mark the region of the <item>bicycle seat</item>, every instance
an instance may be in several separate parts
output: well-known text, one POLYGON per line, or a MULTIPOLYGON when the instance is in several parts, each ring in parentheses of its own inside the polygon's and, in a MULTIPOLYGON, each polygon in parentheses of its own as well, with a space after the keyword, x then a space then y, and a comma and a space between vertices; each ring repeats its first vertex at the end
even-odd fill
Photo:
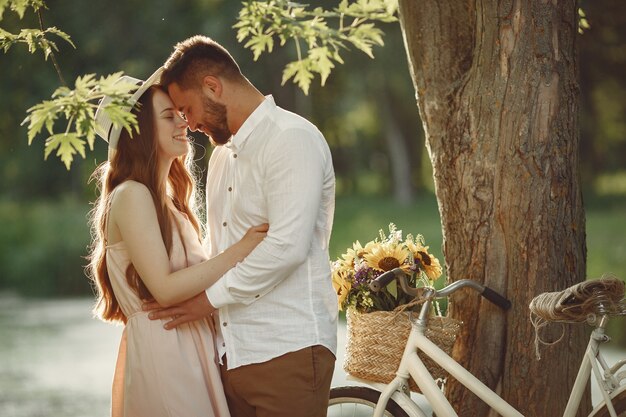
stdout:
POLYGON ((626 303, 624 299, 625 289, 625 282, 613 277, 595 280, 587 281, 572 286, 560 292, 547 292, 534 297, 529 306, 531 312, 545 321, 570 322, 568 323, 584 322, 590 314, 607 315, 626 315, 626 303))

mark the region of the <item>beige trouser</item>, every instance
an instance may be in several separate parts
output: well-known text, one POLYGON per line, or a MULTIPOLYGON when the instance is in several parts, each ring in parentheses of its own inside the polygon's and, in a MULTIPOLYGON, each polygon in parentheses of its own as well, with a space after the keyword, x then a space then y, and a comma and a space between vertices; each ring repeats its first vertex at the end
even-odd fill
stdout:
POLYGON ((325 417, 327 412, 329 393, 336 357, 325 347, 317 345, 283 355, 266 362, 244 366, 227 371, 225 358, 221 370, 222 379, 230 411, 232 417, 325 417))

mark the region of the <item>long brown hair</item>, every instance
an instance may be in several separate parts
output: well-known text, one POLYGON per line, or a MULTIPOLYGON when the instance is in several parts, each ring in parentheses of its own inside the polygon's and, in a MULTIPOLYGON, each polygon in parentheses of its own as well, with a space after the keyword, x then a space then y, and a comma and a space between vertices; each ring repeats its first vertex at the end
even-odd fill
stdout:
MULTIPOLYGON (((106 263, 107 222, 113 189, 125 181, 133 180, 144 184, 150 191, 156 208, 161 234, 169 256, 171 251, 173 238, 173 225, 178 228, 178 224, 167 204, 167 200, 171 199, 176 209, 187 216, 201 239, 201 229, 195 213, 196 203, 199 199, 196 192, 193 164, 193 151, 174 160, 172 164, 165 184, 159 182, 157 169, 158 165, 158 148, 155 137, 155 117, 153 109, 153 96, 158 87, 152 86, 142 95, 132 112, 137 116, 139 132, 134 131, 130 135, 126 130, 122 130, 116 151, 110 160, 99 165, 91 176, 91 180, 97 180, 99 196, 89 214, 92 239, 87 272, 94 285, 96 294, 95 314, 104 321, 125 322, 127 318, 122 311, 113 291, 106 263)), ((125 273, 129 285, 143 299, 153 299, 131 263, 125 273)))

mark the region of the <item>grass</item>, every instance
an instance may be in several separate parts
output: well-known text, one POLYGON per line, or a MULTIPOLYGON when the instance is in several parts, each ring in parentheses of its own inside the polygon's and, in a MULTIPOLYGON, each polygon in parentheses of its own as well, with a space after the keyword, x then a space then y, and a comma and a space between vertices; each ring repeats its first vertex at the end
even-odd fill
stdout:
MULTIPOLYGON (((357 239, 363 244, 377 237, 380 229, 386 231, 390 222, 394 222, 403 233, 422 234, 432 253, 439 258, 443 266, 441 224, 435 195, 427 194, 420 196, 414 203, 406 206, 399 206, 391 200, 374 197, 337 197, 335 218, 330 245, 330 259, 337 259, 357 239)), ((611 273, 626 281, 626 203, 623 199, 597 200, 590 201, 586 208, 587 260, 587 277, 596 279, 607 273, 611 273)))
POLYGON ((626 279, 626 205, 591 209, 586 209, 587 251, 587 276, 591 278, 597 278, 607 273, 611 273, 625 280, 626 279))
MULTIPOLYGON (((392 201, 374 197, 345 197, 337 198, 335 219, 330 244, 330 255, 333 260, 340 256, 351 246, 353 241, 358 240, 363 244, 377 237, 380 229, 387 231, 388 223, 393 221, 402 233, 423 234, 432 254, 438 257, 443 265, 441 224, 435 195, 421 195, 412 205, 399 206, 392 201)), ((586 206, 587 276, 591 279, 610 273, 626 281, 626 223, 624 213, 626 213, 626 200, 618 198, 606 199, 592 199, 586 206)), ((626 335, 623 331, 623 319, 617 318, 609 323, 608 333, 612 336, 617 346, 626 347, 626 335)))
POLYGON ((0 202, 0 274, 0 289, 10 289, 24 295, 41 297, 85 295, 91 294, 88 281, 84 274, 83 267, 86 263, 85 257, 89 240, 89 230, 86 223, 86 215, 89 205, 75 198, 67 198, 56 201, 42 201, 23 203, 7 201, 0 202))
POLYGON ((431 195, 425 195, 412 204, 401 206, 389 199, 370 197, 351 197, 337 198, 335 216, 330 245, 330 255, 332 260, 338 257, 357 239, 363 244, 379 236, 379 229, 388 232, 389 222, 395 223, 398 229, 403 231, 404 236, 409 233, 414 235, 419 234, 423 235, 432 253, 441 259, 442 236, 440 219, 436 199, 431 195))

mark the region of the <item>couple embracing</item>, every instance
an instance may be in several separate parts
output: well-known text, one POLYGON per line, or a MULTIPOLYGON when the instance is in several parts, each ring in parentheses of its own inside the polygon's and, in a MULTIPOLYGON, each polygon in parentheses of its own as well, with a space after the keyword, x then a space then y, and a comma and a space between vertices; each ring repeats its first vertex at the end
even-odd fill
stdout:
POLYGON ((125 77, 139 85, 131 101, 140 132, 131 132, 115 127, 102 109, 112 99, 104 98, 96 114, 96 131, 109 143, 109 159, 94 172, 101 191, 90 218, 93 238, 89 269, 97 290, 97 311, 101 319, 125 323, 113 382, 112 415, 116 417, 227 417, 308 417, 325 417, 335 359, 337 308, 331 281, 328 248, 334 210, 334 174, 330 151, 322 134, 308 121, 277 106, 271 96, 263 96, 243 75, 231 55, 219 44, 205 36, 195 36, 178 44, 164 65, 144 82, 125 77), (206 237, 194 210, 193 156, 186 130, 204 132, 216 146, 209 161, 206 191, 206 237))

